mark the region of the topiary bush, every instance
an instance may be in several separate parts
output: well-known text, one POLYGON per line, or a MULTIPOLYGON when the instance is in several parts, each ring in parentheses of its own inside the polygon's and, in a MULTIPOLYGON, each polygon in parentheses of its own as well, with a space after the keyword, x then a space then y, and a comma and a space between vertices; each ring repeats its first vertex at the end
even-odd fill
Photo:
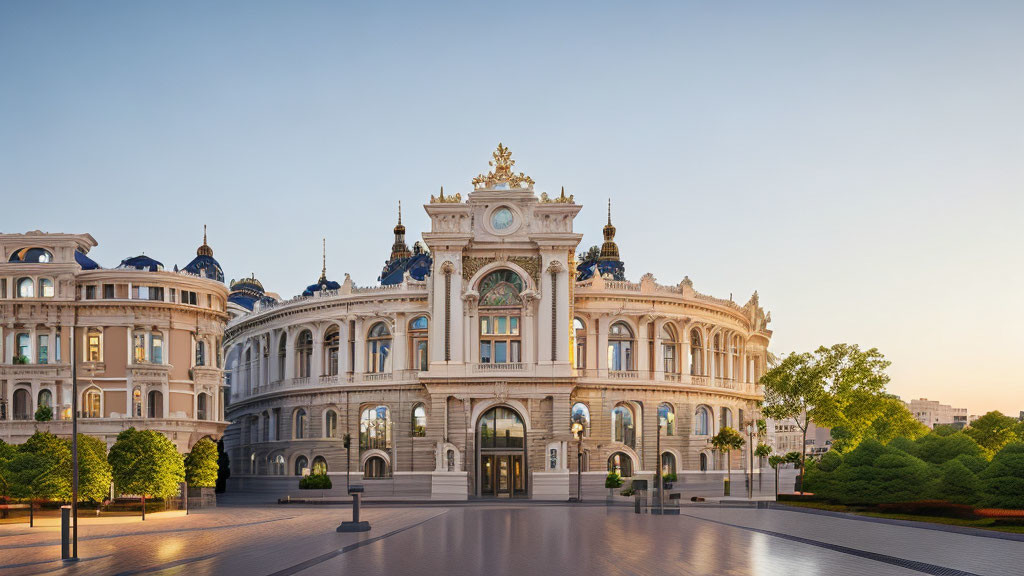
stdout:
POLYGON ((983 506, 991 508, 1018 509, 1024 508, 1024 443, 1017 442, 1006 445, 995 455, 987 468, 980 475, 983 506))
POLYGON ((332 482, 327 474, 311 474, 299 480, 299 489, 317 489, 324 490, 332 488, 332 482))
POLYGON ((978 499, 980 483, 975 473, 965 465, 958 457, 939 466, 940 474, 936 489, 936 496, 953 503, 962 504, 975 504, 978 499))
POLYGON ((945 436, 930 434, 916 440, 917 450, 916 456, 931 464, 941 465, 962 455, 983 458, 987 456, 986 451, 972 438, 961 432, 945 436))
POLYGON ((623 485, 623 481, 619 473, 613 471, 608 474, 605 481, 605 487, 613 489, 621 487, 623 485))

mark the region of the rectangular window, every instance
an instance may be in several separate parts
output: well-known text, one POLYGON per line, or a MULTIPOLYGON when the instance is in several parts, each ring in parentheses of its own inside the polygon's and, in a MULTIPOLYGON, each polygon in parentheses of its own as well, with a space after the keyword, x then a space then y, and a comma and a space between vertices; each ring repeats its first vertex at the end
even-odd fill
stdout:
POLYGON ((498 341, 494 343, 494 359, 495 363, 505 363, 508 361, 507 352, 508 343, 505 341, 498 341))
POLYGON ((38 364, 48 364, 48 335, 38 335, 37 360, 38 364))
POLYGON ((519 334, 519 317, 510 317, 510 334, 515 335, 519 334))
POLYGON ((490 327, 490 318, 485 316, 486 317, 481 317, 481 334, 486 335, 491 334, 490 327))
POLYGON ((510 341, 510 362, 517 363, 521 362, 520 345, 520 341, 516 340, 510 341))
POLYGON ((96 286, 91 286, 85 286, 85 299, 90 300, 96 299, 96 286))
POLYGON ((113 284, 103 284, 103 299, 115 299, 115 288, 113 284))
POLYGON ((17 334, 16 341, 16 345, 17 355, 23 357, 26 363, 30 361, 29 351, 30 353, 30 336, 26 333, 17 334))
POLYGON ((87 337, 87 362, 98 362, 102 361, 101 358, 100 336, 98 332, 90 332, 87 337))
POLYGON ((61 347, 61 331, 58 327, 56 334, 54 345, 55 351, 55 362, 60 363, 62 358, 61 347))
POLYGON ((149 287, 149 299, 156 301, 164 301, 164 289, 161 287, 149 287))
POLYGON ((480 342, 480 363, 491 363, 491 346, 490 342, 480 342))
POLYGON ((134 335, 134 362, 137 364, 146 363, 146 337, 144 333, 138 333, 134 335))
POLYGON ((177 290, 174 288, 170 288, 169 291, 169 301, 172 302, 177 302, 177 290))
POLYGON ((150 341, 150 362, 156 364, 162 364, 162 335, 156 334, 152 334, 150 341))
POLYGON ((145 286, 132 286, 132 294, 131 299, 137 299, 146 300, 150 299, 150 288, 145 286))
POLYGON ((207 293, 206 298, 206 307, 209 308, 213 308, 212 295, 207 293))
POLYGON ((496 322, 495 333, 498 334, 507 334, 507 317, 501 316, 495 318, 496 322))

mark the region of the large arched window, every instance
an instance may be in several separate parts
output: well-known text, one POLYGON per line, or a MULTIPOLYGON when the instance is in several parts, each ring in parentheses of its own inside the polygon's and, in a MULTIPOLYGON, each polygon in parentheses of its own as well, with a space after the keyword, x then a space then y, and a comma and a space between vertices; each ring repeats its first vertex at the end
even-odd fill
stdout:
POLYGON ((294 474, 297 476, 302 476, 304 472, 309 466, 308 459, 304 456, 300 456, 296 458, 294 468, 294 474))
POLYGON ((390 412, 388 407, 383 405, 372 408, 367 408, 362 411, 360 422, 360 450, 374 449, 389 450, 391 446, 391 437, 390 412))
POLYGON ((634 336, 632 331, 626 323, 622 322, 617 322, 612 324, 609 330, 608 341, 608 369, 614 371, 627 371, 634 370, 635 363, 634 354, 634 336))
POLYGON ((30 350, 31 336, 27 333, 19 333, 16 337, 16 356, 23 357, 19 362, 24 362, 26 363, 31 361, 30 350))
POLYGON ((337 433, 337 423, 338 417, 337 412, 332 409, 328 409, 325 413, 324 420, 324 437, 331 438, 335 437, 337 433))
POLYGON ((205 341, 201 340, 196 340, 196 351, 195 366, 206 366, 206 346, 205 341))
POLYGON ((388 469, 387 464, 384 459, 379 456, 370 456, 364 464, 364 479, 382 479, 388 477, 388 469))
POLYGON ((311 330, 304 330, 299 334, 296 345, 297 378, 308 378, 311 374, 311 362, 313 347, 313 340, 311 330))
POLYGON ((163 337, 161 332, 152 332, 150 336, 149 355, 150 362, 154 364, 163 364, 163 337))
POLYGON ((579 422, 583 427, 583 435, 588 438, 590 434, 590 414, 588 406, 581 402, 577 402, 572 405, 570 417, 570 423, 579 422))
POLYGON ((313 458, 312 469, 312 474, 322 475, 326 475, 328 472, 328 468, 326 460, 323 456, 317 456, 313 458))
POLYGON ((484 364, 493 363, 517 363, 522 362, 520 326, 520 317, 522 310, 522 301, 520 296, 524 288, 523 280, 515 273, 510 270, 502 269, 493 272, 484 277, 479 284, 480 330, 480 362, 484 364))
POLYGON ((412 414, 412 420, 411 424, 412 436, 417 437, 426 437, 427 417, 426 410, 424 404, 418 403, 413 407, 412 414))
POLYGON ((724 367, 725 365, 725 352, 722 343, 721 335, 716 334, 713 339, 714 377, 719 379, 725 377, 724 367))
POLYGON ((41 297, 48 298, 52 298, 54 295, 54 285, 52 280, 48 278, 43 278, 39 280, 39 290, 38 292, 41 297))
POLYGON ((691 375, 704 375, 704 369, 703 342, 699 331, 695 329, 690 331, 690 357, 691 375))
POLYGON ((573 331, 575 343, 575 347, 574 366, 578 369, 585 369, 587 365, 586 352, 586 326, 580 318, 573 318, 573 331))
POLYGON ((50 390, 46 389, 39 390, 37 406, 47 406, 52 408, 52 394, 50 390))
POLYGON ((694 427, 694 434, 702 436, 710 434, 710 421, 711 417, 708 409, 704 406, 699 406, 695 412, 694 427))
POLYGON ((101 392, 97 389, 94 388, 87 391, 84 395, 84 399, 82 412, 82 416, 86 418, 101 418, 101 392))
POLYGON ((285 335, 282 335, 279 341, 278 351, 277 360, 278 358, 277 373, 277 380, 280 381, 284 380, 286 367, 286 356, 287 340, 285 335))
POLYGON ((87 362, 102 362, 102 342, 100 329, 90 328, 87 333, 86 342, 86 353, 85 357, 87 362))
POLYGON ((661 456, 661 471, 662 475, 676 475, 677 471, 676 464, 676 459, 674 454, 670 452, 663 452, 661 456))
POLYGON ((609 457, 608 464, 608 472, 610 473, 614 472, 625 478, 632 476, 632 460, 625 452, 615 452, 609 457))
POLYGON ((9 258, 9 262, 34 263, 49 263, 53 261, 52 253, 45 249, 36 247, 31 247, 14 251, 9 258))
POLYGON ((720 411, 720 429, 727 427, 733 428, 733 418, 731 409, 724 407, 720 411))
POLYGON ((367 343, 367 372, 372 373, 391 373, 391 357, 390 353, 392 342, 391 333, 386 322, 378 322, 371 327, 368 334, 367 343))
POLYGON ((133 362, 136 364, 141 364, 146 363, 146 335, 144 331, 135 331, 133 334, 133 362))
POLYGON ((205 393, 200 393, 197 397, 196 403, 197 409, 196 419, 200 420, 209 420, 209 395, 205 393))
POLYGON ((670 324, 666 323, 662 328, 661 333, 663 362, 664 364, 664 372, 667 374, 677 374, 679 371, 677 353, 677 337, 675 329, 670 324))
POLYGON ((420 316, 409 322, 410 360, 410 368, 419 371, 427 371, 429 367, 428 344, 428 332, 429 322, 427 316, 420 316))
POLYGON ((480 449, 501 449, 505 448, 520 449, 524 448, 525 426, 518 413, 513 409, 503 406, 497 406, 487 411, 481 418, 479 423, 480 437, 480 449))
POLYGON ((328 376, 336 376, 339 372, 340 330, 335 326, 330 328, 325 335, 324 340, 324 374, 328 376))
POLYGON ((612 441, 619 442, 633 448, 635 447, 635 439, 634 416, 631 408, 625 404, 621 404, 612 409, 612 441))
POLYGON ((26 278, 28 277, 18 279, 16 284, 17 288, 17 298, 32 298, 35 294, 34 283, 32 278, 26 278))
POLYGON ((305 437, 306 419, 306 413, 304 409, 300 408, 295 410, 294 417, 294 433, 293 438, 298 439, 302 439, 305 437))
POLYGON ((658 413, 659 423, 663 431, 666 435, 671 436, 675 434, 675 416, 673 407, 667 403, 661 403, 658 407, 658 413))
POLYGON ((277 475, 285 475, 286 464, 284 456, 280 454, 273 458, 272 463, 272 474, 277 475))
POLYGON ((33 417, 30 392, 22 387, 14 391, 13 400, 13 418, 16 420, 29 420, 33 417))
POLYGON ((163 418, 163 396, 161 391, 155 390, 151 390, 147 396, 147 413, 149 418, 163 418))

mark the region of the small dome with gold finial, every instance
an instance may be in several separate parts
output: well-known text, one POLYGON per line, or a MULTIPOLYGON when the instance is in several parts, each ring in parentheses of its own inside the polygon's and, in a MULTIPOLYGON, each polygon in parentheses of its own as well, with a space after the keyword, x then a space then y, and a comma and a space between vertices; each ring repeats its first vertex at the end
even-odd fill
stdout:
POLYGON ((611 204, 609 198, 608 205, 608 218, 607 223, 603 228, 604 241, 598 253, 596 246, 591 249, 577 266, 577 281, 587 280, 597 274, 606 279, 621 281, 625 279, 624 263, 620 259, 618 247, 614 240, 616 231, 611 219, 611 204))
POLYGON ((188 273, 196 275, 201 277, 213 279, 220 282, 224 282, 224 275, 222 267, 213 255, 213 249, 207 244, 207 229, 205 224, 204 226, 203 244, 197 250, 197 255, 183 270, 188 273))
POLYGON ((326 276, 326 240, 323 238, 323 264, 321 276, 316 283, 308 286, 302 293, 303 296, 311 296, 316 293, 328 290, 337 290, 341 287, 339 283, 335 281, 328 280, 326 276))

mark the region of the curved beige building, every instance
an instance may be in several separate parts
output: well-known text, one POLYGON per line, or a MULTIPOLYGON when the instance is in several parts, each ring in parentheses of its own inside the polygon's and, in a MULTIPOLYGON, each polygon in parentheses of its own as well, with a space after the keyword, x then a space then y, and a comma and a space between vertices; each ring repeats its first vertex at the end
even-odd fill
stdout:
MULTIPOLYGON (((314 470, 332 474, 336 493, 343 493, 347 467, 369 494, 420 498, 521 497, 564 500, 576 494, 577 447, 581 448, 585 496, 605 496, 604 478, 610 468, 632 478, 652 478, 659 467, 688 483, 712 482, 720 486, 724 460, 712 451, 708 440, 724 425, 739 428, 755 418, 770 332, 756 294, 744 305, 698 293, 688 279, 664 286, 647 273, 637 283, 626 281, 609 212, 604 245, 576 263, 580 235, 573 222, 582 207, 570 196, 535 195, 532 178, 513 172, 509 151, 499 145, 489 173, 478 176, 466 197, 441 193, 424 206, 432 227, 410 251, 400 219, 380 286, 358 287, 346 276, 343 283, 329 281, 326 272, 300 296, 282 302, 266 296, 254 277, 235 286, 236 314, 227 328, 225 343, 231 392, 225 441, 232 461, 231 488, 297 494, 297 477, 314 470), (574 419, 583 423, 583 438, 579 447, 570 429, 574 419), (351 452, 342 448, 345 433, 352 437, 351 452)), ((734 469, 743 469, 744 453, 734 453, 734 469)))
POLYGON ((23 234, 0 234, 0 401, 0 438, 9 443, 20 443, 38 429, 70 437, 72 400, 71 341, 74 328, 78 371, 80 433, 101 437, 111 445, 120 431, 132 427, 158 430, 168 436, 183 453, 204 436, 219 438, 227 424, 223 419, 221 339, 228 316, 226 309, 228 293, 222 272, 205 240, 193 261, 180 272, 165 270, 162 264, 144 255, 126 259, 116 268, 103 269, 87 255, 97 242, 89 234, 53 234, 36 231, 23 234), (44 404, 52 409, 52 421, 36 421, 36 412, 44 404))

